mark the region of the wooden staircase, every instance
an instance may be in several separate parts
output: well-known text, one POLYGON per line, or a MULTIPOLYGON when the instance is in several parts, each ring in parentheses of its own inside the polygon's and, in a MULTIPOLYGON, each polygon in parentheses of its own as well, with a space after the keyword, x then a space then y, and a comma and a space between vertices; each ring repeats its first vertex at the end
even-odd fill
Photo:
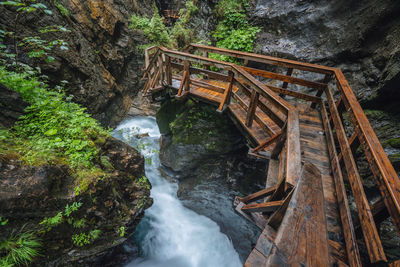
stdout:
POLYGON ((216 106, 216 112, 227 112, 246 137, 250 144, 249 156, 267 160, 269 165, 266 182, 266 188, 247 196, 235 198, 234 204, 235 210, 262 229, 258 242, 244 266, 359 266, 366 265, 399 266, 400 261, 388 262, 379 234, 377 223, 389 216, 400 234, 400 181, 343 74, 339 69, 261 55, 193 44, 185 53, 161 47, 146 48, 145 56, 146 60, 143 77, 146 81, 142 94, 156 98, 161 95, 182 99, 191 97, 216 106), (381 199, 372 204, 365 193, 354 155, 358 147, 362 148, 381 194, 381 199), (240 64, 218 61, 209 57, 209 53, 225 55, 236 59, 240 64), (320 78, 311 81, 302 76, 293 77, 297 73, 312 73, 320 78), (301 93, 302 86, 317 91, 315 95, 301 93), (360 254, 359 243, 365 244, 366 252, 363 258, 360 254), (350 199, 356 205, 357 211, 350 211, 350 199), (335 101, 332 90, 335 86, 339 96, 335 101), (286 69, 285 74, 269 71, 273 69, 281 70, 286 69), (356 229, 362 229, 362 235, 356 235, 356 229), (344 127, 344 114, 348 119, 344 127))

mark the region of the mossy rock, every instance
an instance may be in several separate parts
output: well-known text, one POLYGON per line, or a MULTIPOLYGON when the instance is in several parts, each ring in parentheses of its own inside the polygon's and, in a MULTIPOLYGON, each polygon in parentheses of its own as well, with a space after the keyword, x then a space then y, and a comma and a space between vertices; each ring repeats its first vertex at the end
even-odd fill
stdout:
POLYGON ((156 120, 161 134, 168 134, 172 131, 171 130, 169 126, 171 122, 175 120, 178 115, 184 111, 185 107, 184 103, 174 99, 170 99, 172 100, 165 101, 161 106, 157 112, 156 116, 156 120))

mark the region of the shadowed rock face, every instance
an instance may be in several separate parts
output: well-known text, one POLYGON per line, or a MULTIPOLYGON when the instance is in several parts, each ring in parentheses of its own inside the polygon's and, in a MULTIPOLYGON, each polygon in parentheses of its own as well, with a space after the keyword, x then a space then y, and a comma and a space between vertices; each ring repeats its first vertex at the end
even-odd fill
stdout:
POLYGON ((399 102, 400 96, 396 87, 400 78, 400 19, 398 15, 400 11, 400 2, 392 0, 344 1, 345 0, 327 1, 258 0, 250 13, 254 22, 263 28, 257 41, 257 48, 258 52, 302 60, 341 68, 349 81, 359 100, 365 105, 377 107, 387 107, 391 105, 398 112, 399 108, 393 104, 399 102))
MULTIPOLYGON (((66 0, 57 2, 69 10, 69 16, 62 15, 52 1, 41 1, 53 11, 53 15, 45 15, 37 12, 27 15, 19 16, 17 31, 18 36, 35 36, 40 28, 51 25, 61 25, 67 28, 71 32, 46 36, 49 40, 62 39, 68 43, 69 50, 65 51, 54 49, 55 59, 54 63, 38 62, 44 72, 54 84, 59 84, 62 79, 68 81, 67 92, 74 96, 73 101, 77 102, 88 108, 88 111, 104 125, 109 126, 115 126, 126 114, 130 107, 132 100, 142 86, 140 79, 140 74, 143 63, 143 53, 137 48, 144 43, 143 37, 134 33, 128 26, 130 18, 133 13, 142 14, 152 12, 152 1, 146 0, 138 2, 134 0, 130 1, 118 0, 97 1, 93 0, 66 0)), ((13 26, 15 14, 11 9, 0 6, 0 28, 14 31, 13 26)), ((21 51, 20 60, 29 63, 34 63, 21 51)), ((12 50, 12 40, 6 40, 10 53, 12 50)))

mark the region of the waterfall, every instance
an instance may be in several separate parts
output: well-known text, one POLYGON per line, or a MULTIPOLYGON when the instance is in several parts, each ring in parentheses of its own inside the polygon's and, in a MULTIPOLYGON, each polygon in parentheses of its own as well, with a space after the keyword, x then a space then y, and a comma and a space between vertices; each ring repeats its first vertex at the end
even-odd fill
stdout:
POLYGON ((137 228, 135 237, 141 251, 141 257, 127 264, 128 267, 132 266, 195 267, 229 267, 242 266, 239 256, 235 250, 230 239, 225 234, 221 233, 219 226, 209 218, 198 214, 182 205, 177 196, 178 184, 164 179, 159 171, 160 163, 158 154, 160 134, 156 121, 153 117, 138 116, 124 121, 118 126, 113 135, 134 147, 139 148, 146 159, 145 167, 146 175, 152 185, 151 196, 154 201, 153 205, 145 211, 145 216, 137 228))

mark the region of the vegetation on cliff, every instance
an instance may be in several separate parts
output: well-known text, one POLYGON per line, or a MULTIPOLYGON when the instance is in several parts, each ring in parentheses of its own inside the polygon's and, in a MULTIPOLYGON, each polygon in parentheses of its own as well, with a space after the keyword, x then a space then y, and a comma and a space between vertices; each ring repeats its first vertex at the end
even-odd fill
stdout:
POLYGON ((144 16, 132 15, 131 20, 131 28, 142 32, 148 39, 150 43, 146 46, 156 45, 160 46, 164 46, 172 48, 183 48, 195 40, 194 33, 188 26, 191 17, 197 12, 196 1, 187 1, 184 8, 179 11, 179 20, 175 23, 173 27, 168 27, 164 24, 163 19, 160 15, 156 6, 154 6, 154 10, 152 18, 150 19, 144 16))
MULTIPOLYGON (((53 86, 35 63, 54 62, 53 49, 57 47, 62 50, 68 50, 67 44, 57 36, 57 32, 67 32, 66 28, 56 25, 49 25, 42 28, 33 36, 29 36, 21 29, 17 28, 18 20, 24 16, 52 14, 51 8, 35 0, 27 1, 18 0, 14 1, 0 1, 0 7, 16 13, 14 28, 0 29, 0 88, 9 92, 14 91, 23 98, 19 101, 29 104, 17 121, 0 125, 0 182, 2 186, 0 193, 0 256, 0 266, 10 266, 27 265, 41 256, 47 260, 62 260, 62 256, 70 250, 89 246, 96 240, 96 244, 80 256, 78 251, 64 259, 72 262, 80 257, 95 255, 125 240, 125 233, 132 233, 137 223, 134 221, 151 202, 149 196, 150 184, 144 176, 143 159, 138 152, 111 138, 110 131, 105 129, 87 113, 86 109, 72 101, 73 96, 68 96, 65 92, 66 81, 61 81, 61 85, 53 86)), ((57 8, 64 16, 69 16, 68 10, 55 0, 53 9, 57 8)))

